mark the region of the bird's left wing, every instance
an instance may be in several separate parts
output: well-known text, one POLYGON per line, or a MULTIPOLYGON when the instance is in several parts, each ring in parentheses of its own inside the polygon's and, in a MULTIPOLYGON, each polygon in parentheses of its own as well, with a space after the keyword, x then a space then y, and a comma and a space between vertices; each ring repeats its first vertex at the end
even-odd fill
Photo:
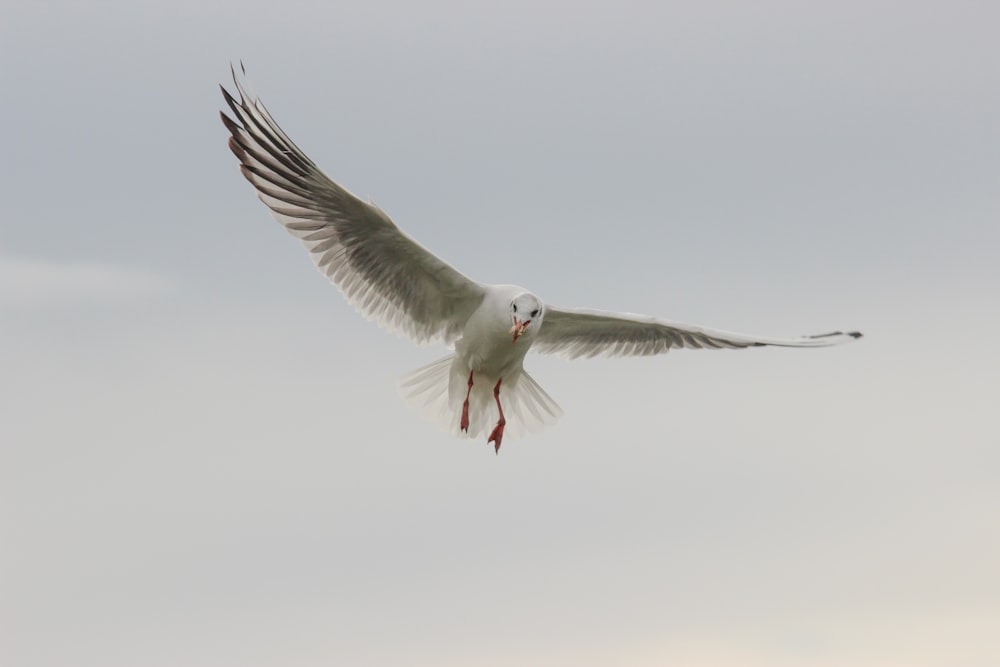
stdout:
POLYGON ((532 347, 534 351, 565 356, 570 358, 604 356, 648 356, 664 353, 673 348, 743 348, 756 346, 819 347, 834 345, 862 337, 860 332, 838 332, 787 339, 760 337, 721 331, 698 326, 668 322, 647 316, 586 309, 564 309, 546 307, 543 321, 532 347))
POLYGON ((465 322, 484 297, 485 288, 445 263, 402 232, 378 207, 360 200, 324 174, 282 131, 259 100, 249 93, 233 71, 233 77, 240 99, 221 89, 235 120, 222 113, 223 122, 232 135, 228 144, 241 163, 241 171, 257 191, 259 198, 271 209, 273 216, 304 243, 316 265, 364 316, 422 343, 437 339, 448 343, 458 338, 465 322))

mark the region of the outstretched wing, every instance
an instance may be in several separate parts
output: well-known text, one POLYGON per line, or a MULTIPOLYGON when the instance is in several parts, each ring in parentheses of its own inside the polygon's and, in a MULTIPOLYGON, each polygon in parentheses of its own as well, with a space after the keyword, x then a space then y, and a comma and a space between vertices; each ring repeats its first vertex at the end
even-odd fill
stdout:
POLYGON ((406 235, 377 206, 364 202, 330 179, 286 136, 258 99, 250 94, 233 71, 238 100, 222 87, 223 94, 236 119, 220 114, 230 134, 229 146, 241 163, 241 171, 276 218, 289 232, 301 239, 317 266, 364 316, 422 343, 437 339, 449 343, 460 336, 463 325, 485 295, 484 287, 461 274, 406 235))
POLYGON ((809 347, 831 346, 861 337, 861 332, 836 332, 790 339, 767 338, 727 332, 702 327, 664 321, 647 316, 586 309, 562 309, 546 306, 544 318, 531 349, 542 353, 557 354, 571 358, 603 356, 646 356, 664 353, 673 348, 743 348, 755 346, 809 347))

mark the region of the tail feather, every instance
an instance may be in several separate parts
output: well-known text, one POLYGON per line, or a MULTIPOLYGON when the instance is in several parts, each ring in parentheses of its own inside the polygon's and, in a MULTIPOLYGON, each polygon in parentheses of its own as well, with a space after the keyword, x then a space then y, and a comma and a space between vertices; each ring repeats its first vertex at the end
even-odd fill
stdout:
POLYGON ((427 420, 443 425, 449 421, 449 377, 453 355, 449 355, 418 369, 400 378, 398 382, 400 394, 406 403, 418 410, 427 420))
MULTIPOLYGON (((474 374, 472 390, 469 394, 469 427, 466 433, 460 429, 462 408, 468 389, 469 368, 453 354, 415 370, 399 379, 400 394, 408 404, 416 409, 426 418, 458 437, 486 437, 500 416, 492 393, 498 379, 479 374, 474 374)), ((514 437, 536 432, 552 424, 562 415, 562 411, 554 400, 525 372, 521 371, 519 375, 502 379, 500 398, 506 420, 506 433, 514 437)))
POLYGON ((501 398, 508 424, 513 436, 536 432, 552 424, 562 416, 562 410, 558 405, 537 383, 527 372, 522 371, 514 386, 502 385, 501 398))

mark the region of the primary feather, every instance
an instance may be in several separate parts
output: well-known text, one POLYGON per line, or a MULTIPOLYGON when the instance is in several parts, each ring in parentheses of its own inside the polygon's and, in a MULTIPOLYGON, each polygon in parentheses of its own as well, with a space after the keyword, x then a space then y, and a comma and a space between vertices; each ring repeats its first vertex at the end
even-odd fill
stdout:
POLYGON ((239 99, 221 90, 236 119, 221 114, 224 123, 231 134, 229 146, 241 162, 241 170, 277 220, 302 241, 317 267, 340 289, 347 299, 365 316, 420 343, 436 340, 451 343, 460 335, 463 325, 483 297, 484 287, 461 274, 408 237, 375 205, 362 201, 325 175, 282 131, 259 100, 251 97, 233 72, 239 99))

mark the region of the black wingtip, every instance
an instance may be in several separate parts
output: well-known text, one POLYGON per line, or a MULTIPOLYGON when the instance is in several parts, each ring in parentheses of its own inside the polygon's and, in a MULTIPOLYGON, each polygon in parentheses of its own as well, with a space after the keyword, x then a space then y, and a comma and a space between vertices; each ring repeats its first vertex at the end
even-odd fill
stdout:
MULTIPOLYGON (((241 103, 243 99, 242 92, 240 90, 240 83, 236 73, 234 62, 230 62, 231 77, 239 92, 241 92, 241 103)), ((239 64, 243 79, 246 80, 246 70, 242 59, 239 59, 239 64)), ((223 86, 223 92, 228 94, 223 86)))
POLYGON ((811 339, 817 339, 844 336, 849 336, 856 339, 863 337, 862 333, 857 331, 849 332, 836 331, 828 333, 808 336, 811 339))

